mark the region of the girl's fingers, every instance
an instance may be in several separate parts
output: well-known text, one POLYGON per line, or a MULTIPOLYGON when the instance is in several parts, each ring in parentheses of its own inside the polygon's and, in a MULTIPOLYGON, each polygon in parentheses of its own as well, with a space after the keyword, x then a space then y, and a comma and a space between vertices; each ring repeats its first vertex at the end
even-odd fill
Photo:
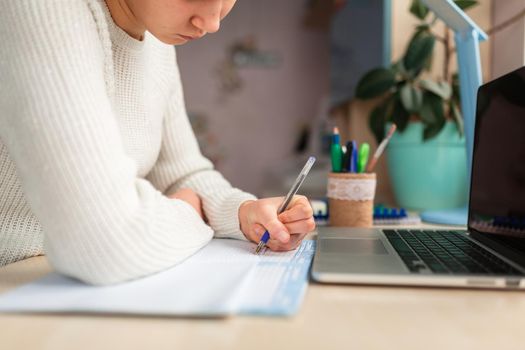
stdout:
MULTIPOLYGON (((274 242, 274 244, 269 243, 267 244, 270 248, 280 246, 284 244, 285 250, 295 249, 293 248, 289 248, 288 242, 293 246, 296 239, 297 241, 297 237, 302 237, 315 229, 315 223, 313 217, 306 220, 297 221, 290 223, 285 224, 287 231, 290 232, 288 240, 284 241, 279 238, 281 237, 274 237, 270 231, 270 238, 269 242, 274 242)), ((253 230, 255 236, 253 240, 257 243, 261 238, 265 231, 265 228, 261 225, 255 223, 253 230)))
POLYGON ((270 233, 270 240, 267 245, 272 249, 286 250, 293 249, 296 244, 295 239, 291 241, 291 234, 305 234, 311 231, 316 227, 312 217, 313 213, 312 209, 307 198, 303 196, 295 196, 292 202, 290 209, 278 216, 275 213, 274 208, 268 205, 260 207, 257 213, 256 223, 252 226, 253 237, 251 239, 258 242, 266 230, 270 233))
POLYGON ((260 223, 262 224, 256 223, 252 225, 252 233, 250 239, 255 242, 258 243, 266 231, 268 231, 271 239, 274 239, 284 243, 290 239, 290 234, 285 225, 276 219, 268 221, 266 224, 260 223))
POLYGON ((298 221, 310 218, 313 216, 313 211, 306 197, 303 201, 302 199, 296 201, 292 207, 279 215, 279 220, 284 223, 295 222, 293 221, 298 221))
POLYGON ((268 241, 267 247, 273 251, 287 251, 295 249, 301 244, 301 242, 307 234, 308 233, 303 233, 301 234, 294 234, 290 236, 290 240, 289 241, 285 243, 281 243, 281 242, 277 240, 271 239, 268 241))
POLYGON ((258 218, 257 223, 264 227, 269 233, 272 238, 280 241, 284 243, 289 241, 290 235, 284 224, 279 220, 273 208, 268 207, 261 210, 258 214, 258 218))
POLYGON ((291 222, 290 223, 286 223, 285 225, 288 230, 292 235, 295 234, 308 233, 314 230, 315 228, 315 224, 314 220, 311 216, 309 219, 291 222))
POLYGON ((265 229, 262 225, 258 224, 254 224, 252 227, 253 236, 252 239, 253 241, 258 243, 266 230, 265 229))

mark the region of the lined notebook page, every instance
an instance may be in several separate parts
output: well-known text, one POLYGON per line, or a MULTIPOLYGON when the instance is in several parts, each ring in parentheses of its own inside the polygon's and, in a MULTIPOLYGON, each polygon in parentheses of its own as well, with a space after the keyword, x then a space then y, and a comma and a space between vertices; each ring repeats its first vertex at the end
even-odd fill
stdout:
POLYGON ((214 239, 208 245, 184 262, 168 270, 148 277, 114 286, 102 287, 89 286, 75 280, 53 273, 41 279, 0 296, 0 311, 21 312, 73 312, 163 315, 221 316, 249 309, 245 306, 263 308, 276 298, 274 294, 282 280, 283 275, 293 264, 297 251, 278 253, 267 250, 261 255, 254 255, 255 243, 229 239, 214 239))
POLYGON ((252 275, 252 281, 246 285, 246 290, 241 294, 240 312, 246 314, 283 315, 291 315, 298 311, 308 284, 309 269, 315 250, 315 241, 308 240, 302 242, 301 246, 296 250, 288 252, 274 252, 267 250, 263 254, 252 275))

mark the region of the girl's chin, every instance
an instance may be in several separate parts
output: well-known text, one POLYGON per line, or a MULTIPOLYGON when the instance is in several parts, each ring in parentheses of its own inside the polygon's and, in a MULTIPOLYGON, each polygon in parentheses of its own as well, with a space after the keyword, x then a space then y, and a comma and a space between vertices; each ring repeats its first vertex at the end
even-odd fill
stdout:
POLYGON ((175 35, 176 36, 155 36, 157 39, 166 44, 171 45, 182 45, 188 42, 189 41, 179 36, 175 35))

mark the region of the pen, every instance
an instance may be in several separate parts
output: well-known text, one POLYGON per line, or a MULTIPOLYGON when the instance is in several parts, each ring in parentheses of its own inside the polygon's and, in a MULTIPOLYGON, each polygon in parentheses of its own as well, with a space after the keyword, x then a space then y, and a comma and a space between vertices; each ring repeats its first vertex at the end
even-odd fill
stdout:
POLYGON ((352 141, 352 152, 350 160, 350 166, 349 171, 352 173, 357 173, 358 169, 358 148, 357 143, 356 141, 352 141))
POLYGON ((341 146, 342 151, 341 154, 342 154, 341 159, 341 172, 345 172, 345 163, 347 156, 347 147, 344 145, 341 146))
POLYGON ((353 145, 351 141, 348 141, 345 148, 346 148, 346 150, 343 155, 342 172, 349 172, 351 168, 351 159, 353 152, 353 145))
POLYGON ((331 153, 332 171, 335 172, 341 172, 342 164, 342 157, 343 159, 342 149, 340 143, 340 136, 339 131, 337 127, 334 127, 333 131, 331 149, 331 153))
POLYGON ((382 154, 387 145, 395 131, 397 127, 396 124, 392 124, 392 125, 389 130, 386 137, 383 139, 377 149, 367 167, 367 172, 372 172, 378 160, 378 159, 382 154))
MULTIPOLYGON (((311 155, 308 159, 305 165, 300 173, 296 179, 290 190, 284 199, 283 202, 278 209, 278 215, 285 211, 293 198, 293 197, 297 192, 304 181, 306 177, 316 160, 316 158, 311 155)), ((265 231, 260 241, 255 250, 255 254, 259 254, 262 248, 264 248, 268 241, 270 237, 269 232, 265 231)))
POLYGON ((363 142, 359 148, 358 161, 358 173, 362 173, 365 171, 369 156, 369 152, 370 148, 369 144, 365 142, 364 144, 363 142))

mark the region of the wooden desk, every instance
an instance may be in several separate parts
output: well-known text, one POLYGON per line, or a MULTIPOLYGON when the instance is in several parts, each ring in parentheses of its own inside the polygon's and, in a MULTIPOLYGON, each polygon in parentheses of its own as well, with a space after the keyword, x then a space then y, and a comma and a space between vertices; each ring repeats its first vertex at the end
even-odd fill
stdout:
MULTIPOLYGON (((67 315, 0 315, 0 349, 12 350, 23 349, 73 349, 77 350, 120 349, 265 349, 483 349, 525 349, 522 332, 525 325, 525 292, 442 289, 322 285, 313 283, 308 290, 300 312, 291 318, 282 318, 235 316, 227 319, 200 319, 67 315)), ((41 276, 51 271, 45 257, 38 257, 16 263, 0 269, 0 293, 41 276)))

